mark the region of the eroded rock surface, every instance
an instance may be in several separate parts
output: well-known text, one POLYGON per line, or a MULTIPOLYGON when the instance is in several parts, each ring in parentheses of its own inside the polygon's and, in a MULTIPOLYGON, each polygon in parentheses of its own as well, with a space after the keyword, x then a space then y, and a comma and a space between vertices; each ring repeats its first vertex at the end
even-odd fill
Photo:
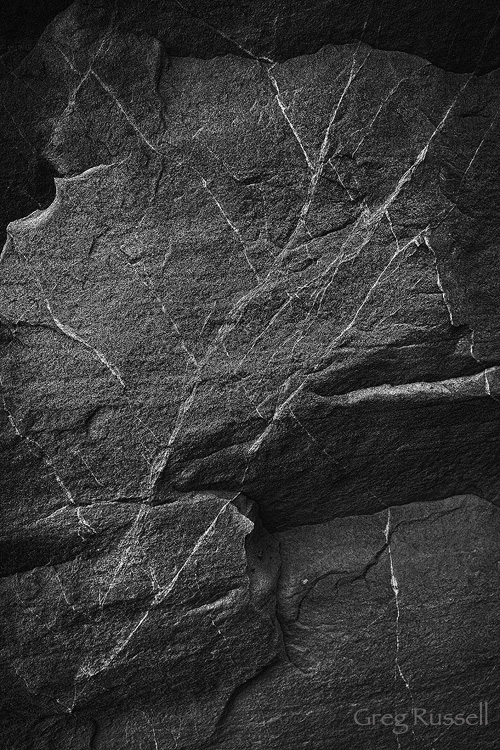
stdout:
MULTIPOLYGON (((58 17, 4 82, 4 110, 24 144, 9 166, 13 181, 3 209, 11 220, 0 260, 0 371, 2 394, 2 536, 6 741, 10 748, 288 748, 377 747, 398 739, 402 747, 421 747, 422 735, 363 734, 346 707, 432 703, 435 709, 467 710, 469 698, 490 701, 496 633, 497 504, 500 490, 499 142, 500 80, 493 43, 497 33, 489 9, 475 28, 467 54, 431 34, 405 37, 397 18, 378 23, 360 7, 341 25, 321 26, 322 8, 312 10, 300 44, 295 35, 303 11, 290 7, 280 20, 267 6, 235 14, 171 4, 149 3, 148 14, 126 3, 96 8, 82 1, 58 17), (11 212, 37 198, 39 208, 24 218, 11 212), (484 621, 487 634, 480 645, 476 626, 484 621)), ((471 736, 456 731, 423 739, 465 748, 471 736)), ((490 747, 487 731, 477 734, 476 747, 490 747)))
POLYGON ((181 509, 175 504, 160 507, 126 504, 100 504, 84 507, 67 506, 38 521, 23 545, 43 547, 44 558, 34 568, 2 578, 2 608, 11 672, 5 684, 8 709, 25 725, 26 734, 18 745, 16 721, 9 741, 15 746, 29 746, 34 734, 44 747, 55 741, 63 747, 78 723, 78 733, 90 740, 92 723, 111 720, 117 707, 127 724, 131 712, 163 713, 168 733, 187 748, 211 733, 231 693, 277 657, 280 647, 280 631, 275 622, 275 589, 279 563, 276 542, 247 516, 253 512, 245 500, 200 495, 181 509))
POLYGON ((211 747, 218 748, 377 748, 398 747, 407 748, 438 747, 447 748, 494 747, 500 725, 491 702, 488 726, 430 725, 429 713, 437 714, 479 713, 479 704, 498 690, 497 660, 491 645, 498 644, 499 615, 498 610, 499 509, 471 496, 388 509, 375 515, 336 519, 326 524, 296 528, 279 534, 283 566, 279 589, 279 610, 289 659, 258 677, 234 699, 233 708, 211 747), (393 725, 380 725, 380 715, 406 715, 399 723, 409 728, 395 735, 393 725), (420 708, 428 710, 415 723, 413 710, 420 708), (376 726, 365 724, 374 713, 379 715, 376 726))

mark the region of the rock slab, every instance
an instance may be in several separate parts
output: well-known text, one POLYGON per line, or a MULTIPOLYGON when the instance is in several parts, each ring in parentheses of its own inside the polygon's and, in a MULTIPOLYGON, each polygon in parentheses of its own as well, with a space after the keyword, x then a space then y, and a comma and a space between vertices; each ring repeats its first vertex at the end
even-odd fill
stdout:
POLYGON ((81 0, 57 16, 34 43, 43 10, 22 35, 11 18, 2 76, 6 239, 0 258, 0 327, 2 554, 4 746, 16 750, 190 749, 400 747, 491 747, 498 727, 493 710, 498 643, 498 504, 500 496, 499 129, 500 96, 496 12, 480 11, 466 49, 453 23, 479 11, 435 4, 423 30, 422 9, 407 1, 398 9, 284 6, 159 3, 92 4, 81 0), (488 725, 411 723, 415 709, 469 714, 490 701, 488 725), (407 729, 355 722, 358 716, 407 714, 407 729))

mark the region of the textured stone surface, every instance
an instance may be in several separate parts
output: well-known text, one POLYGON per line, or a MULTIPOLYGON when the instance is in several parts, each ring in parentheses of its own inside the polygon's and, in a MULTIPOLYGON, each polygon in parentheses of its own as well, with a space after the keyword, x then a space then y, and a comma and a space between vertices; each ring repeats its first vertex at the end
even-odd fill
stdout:
MULTIPOLYGON (((470 747, 471 729, 388 737, 391 729, 367 732, 354 724, 352 706, 394 708, 421 705, 457 712, 494 698, 498 607, 496 588, 500 462, 499 170, 500 166, 497 10, 406 4, 390 9, 336 6, 202 5, 79 3, 56 18, 33 47, 37 20, 60 9, 49 5, 8 48, 2 82, 6 240, 0 259, 0 371, 2 394, 2 588, 5 641, 2 659, 7 748, 311 748, 401 746, 470 747)), ((475 747, 492 747, 494 724, 473 730, 475 747)))
POLYGON ((439 713, 477 712, 486 693, 493 698, 498 689, 497 661, 491 644, 498 644, 499 613, 498 608, 499 511, 475 497, 456 497, 431 504, 415 504, 387 510, 371 516, 337 519, 327 524, 292 529, 278 534, 283 562, 278 601, 289 661, 277 665, 252 681, 235 699, 226 723, 222 725, 212 747, 373 748, 399 747, 406 748, 436 747, 451 748, 494 747, 498 736, 498 715, 491 716, 490 726, 427 726, 421 721, 413 722, 412 709, 422 708, 439 713), (353 715, 359 710, 359 722, 374 714, 406 714, 407 731, 395 736, 392 725, 356 726, 353 715))
MULTIPOLYGON (((65 742, 65 717, 79 716, 99 722, 118 706, 122 712, 168 711, 168 728, 183 746, 190 747, 211 732, 233 690, 278 656, 280 632, 275 623, 275 590, 278 568, 277 543, 262 530, 253 537, 254 523, 242 511, 252 512, 243 499, 240 512, 234 506, 238 499, 199 496, 181 509, 176 504, 159 507, 125 504, 97 504, 83 508, 65 507, 40 520, 20 543, 38 547, 37 567, 2 578, 2 610, 11 670, 3 685, 8 687, 8 708, 29 729, 20 746, 28 744, 33 730, 47 743, 54 732, 58 743, 65 742)), ((17 725, 8 740, 16 747, 17 725)))

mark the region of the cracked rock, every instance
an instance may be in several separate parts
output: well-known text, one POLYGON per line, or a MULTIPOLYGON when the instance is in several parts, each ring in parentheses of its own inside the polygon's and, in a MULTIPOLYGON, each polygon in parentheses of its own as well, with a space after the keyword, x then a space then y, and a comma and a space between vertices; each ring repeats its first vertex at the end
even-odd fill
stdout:
MULTIPOLYGON (((14 4, 5 11, 0 77, 1 184, 0 221, 6 240, 0 255, 0 491, 2 498, 3 687, 6 722, 3 744, 10 750, 204 750, 372 747, 470 747, 470 733, 362 732, 350 709, 428 706, 458 712, 494 693, 498 505, 500 498, 499 132, 500 84, 497 8, 446 2, 327 3, 213 2, 49 1, 29 18, 14 4)), ((487 728, 472 745, 492 747, 487 728)))
POLYGON ((274 660, 280 649, 280 636, 275 620, 275 591, 279 560, 276 542, 260 527, 246 498, 226 499, 201 494, 189 503, 156 507, 128 504, 99 504, 81 507, 64 507, 39 523, 19 544, 47 544, 44 556, 33 568, 3 577, 1 585, 3 624, 10 664, 1 681, 7 689, 7 704, 16 719, 6 740, 11 747, 26 747, 37 734, 43 748, 55 741, 63 748, 68 727, 86 736, 92 723, 113 724, 113 743, 132 747, 126 737, 130 713, 143 713, 183 747, 195 747, 212 732, 233 690, 274 660), (24 729, 19 739, 19 722, 24 729))
POLYGON ((371 516, 347 517, 312 526, 299 527, 278 533, 283 564, 278 593, 278 610, 289 657, 251 682, 235 699, 232 710, 211 748, 329 748, 333 747, 384 748, 397 746, 392 724, 367 726, 366 719, 374 714, 406 714, 407 731, 398 735, 402 748, 446 747, 492 746, 498 735, 498 716, 486 726, 430 726, 429 712, 446 712, 471 714, 498 689, 496 655, 499 622, 498 573, 500 517, 498 509, 475 496, 460 496, 433 503, 419 503, 387 509, 371 516), (412 710, 427 707, 427 714, 414 724, 412 710))

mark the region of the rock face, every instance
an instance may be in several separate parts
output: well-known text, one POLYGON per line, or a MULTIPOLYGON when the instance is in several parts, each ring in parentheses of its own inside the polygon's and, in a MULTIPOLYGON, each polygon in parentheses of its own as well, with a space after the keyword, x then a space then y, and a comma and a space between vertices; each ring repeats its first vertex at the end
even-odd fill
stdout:
POLYGON ((439 714, 466 712, 465 716, 478 711, 486 694, 493 696, 498 684, 497 665, 491 644, 498 644, 498 558, 499 512, 486 502, 469 496, 392 508, 374 515, 336 519, 326 524, 291 529, 278 535, 283 563, 278 593, 279 611, 288 658, 256 678, 237 696, 211 747, 377 748, 400 747, 492 747, 498 735, 498 717, 488 726, 438 725, 439 714), (391 717, 400 715, 399 730, 391 717), (388 715, 385 725, 379 720, 388 715))
MULTIPOLYGON (((88 507, 68 506, 39 521, 28 542, 44 548, 45 559, 31 569, 2 578, 2 605, 13 673, 9 698, 20 722, 28 725, 36 719, 37 734, 50 746, 54 736, 61 747, 67 746, 77 715, 78 733, 90 741, 89 724, 119 706, 122 718, 112 717, 113 722, 128 724, 130 713, 169 712, 166 728, 182 746, 196 747, 195 738, 210 735, 232 691, 275 659, 279 651, 279 631, 275 624, 275 592, 279 560, 276 542, 262 531, 253 537, 255 524, 241 511, 237 511, 238 498, 221 499, 201 495, 180 509, 177 504, 155 507, 142 505, 97 503, 88 507)), ((21 741, 29 747, 29 735, 21 741)))
POLYGON ((290 1, 279 13, 271 3, 201 6, 151 2, 148 6, 77 2, 51 22, 27 57, 11 50, 3 85, 8 190, 2 207, 7 237, 0 259, 0 371, 2 394, 2 547, 4 746, 15 749, 272 748, 493 747, 498 728, 493 707, 498 644, 498 502, 500 498, 499 132, 500 82, 496 12, 436 6, 428 16, 413 2, 378 10, 343 4, 306 9, 290 1), (481 712, 477 722, 430 725, 419 707, 437 715, 481 712), (407 713, 403 728, 355 719, 407 713), (453 24, 477 14, 467 46, 453 24))

